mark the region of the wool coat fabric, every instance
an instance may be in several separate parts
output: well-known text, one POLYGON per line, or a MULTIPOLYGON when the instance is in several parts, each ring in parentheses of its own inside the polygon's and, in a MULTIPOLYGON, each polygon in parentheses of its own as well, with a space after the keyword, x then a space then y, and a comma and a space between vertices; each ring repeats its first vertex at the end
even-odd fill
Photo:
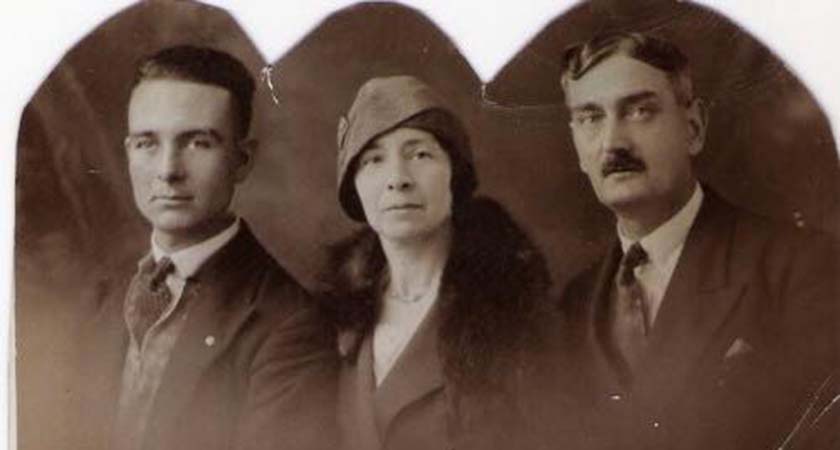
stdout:
POLYGON ((376 235, 369 229, 336 246, 329 281, 331 287, 325 298, 334 315, 339 332, 338 346, 342 359, 339 381, 337 415, 343 448, 365 450, 456 449, 535 449, 538 441, 529 426, 529 381, 543 344, 538 324, 549 283, 544 261, 540 253, 504 210, 491 199, 472 199, 454 222, 453 244, 443 275, 438 299, 381 385, 377 387, 373 377, 372 331, 376 320, 383 277, 387 270, 376 235))
POLYGON ((802 414, 796 424, 784 440, 779 450, 815 450, 840 448, 840 368, 836 368, 834 372, 828 376, 812 394, 808 402, 802 409, 802 414))
POLYGON ((566 312, 574 341, 591 372, 593 383, 592 448, 648 449, 653 448, 776 449, 814 385, 823 380, 838 350, 831 330, 837 326, 838 288, 837 244, 823 235, 770 222, 728 204, 708 188, 707 193, 668 286, 632 386, 622 385, 617 372, 619 355, 609 336, 608 308, 613 281, 621 255, 620 245, 616 240, 603 260, 571 282, 559 307, 566 312))
MULTIPOLYGON (((186 288, 199 290, 185 307, 189 308, 187 322, 176 343, 153 404, 151 419, 143 441, 143 449, 156 450, 195 448, 223 450, 234 449, 322 449, 332 447, 334 384, 337 359, 333 347, 334 335, 317 312, 315 304, 298 284, 272 259, 244 224, 240 232, 201 267, 186 288)), ((108 449, 120 393, 121 377, 129 337, 123 317, 124 295, 132 273, 128 271, 103 281, 81 315, 79 343, 74 376, 61 403, 68 413, 68 419, 55 431, 63 448, 93 450, 108 449)))

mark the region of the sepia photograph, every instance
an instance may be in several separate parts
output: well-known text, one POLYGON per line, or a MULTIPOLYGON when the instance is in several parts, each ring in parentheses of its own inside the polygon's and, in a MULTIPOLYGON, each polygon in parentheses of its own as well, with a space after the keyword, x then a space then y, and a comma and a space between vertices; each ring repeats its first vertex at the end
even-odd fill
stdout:
MULTIPOLYGON (((835 135, 840 125, 840 105, 795 50, 813 39, 799 21, 784 45, 757 31, 768 22, 744 20, 744 9, 673 0, 593 0, 541 6, 527 20, 524 5, 447 5, 442 2, 327 2, 295 12, 293 5, 159 0, 116 3, 75 35, 43 73, 30 73, 32 87, 14 117, 12 293, 8 441, 17 449, 507 449, 756 449, 812 450, 840 448, 840 165, 835 135), (507 34, 506 19, 523 31, 514 39, 507 34)), ((766 15, 783 17, 782 5, 775 1, 766 15)), ((825 71, 840 76, 836 61, 826 62, 825 71)))

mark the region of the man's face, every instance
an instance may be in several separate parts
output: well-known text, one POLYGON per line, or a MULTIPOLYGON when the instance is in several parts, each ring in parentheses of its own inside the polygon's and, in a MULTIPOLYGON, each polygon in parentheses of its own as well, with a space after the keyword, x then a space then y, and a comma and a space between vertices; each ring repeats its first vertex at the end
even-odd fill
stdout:
POLYGON ((171 247, 184 247, 201 241, 219 232, 229 221, 228 208, 234 193, 235 185, 246 177, 250 167, 250 156, 246 150, 237 148, 234 133, 234 118, 231 93, 217 86, 173 79, 153 79, 143 81, 133 89, 128 109, 128 136, 125 142, 134 197, 140 211, 153 227, 159 244, 171 247))
POLYGON ((673 85, 666 73, 645 63, 618 53, 600 62, 577 80, 569 80, 565 89, 567 102, 571 115, 571 129, 581 168, 587 175, 600 202, 619 214, 646 210, 675 211, 689 198, 695 182, 690 159, 702 150, 705 124, 699 101, 695 100, 688 104, 678 102, 673 85))
POLYGON ((432 134, 421 130, 409 128, 399 128, 376 138, 359 157, 358 168, 354 178, 355 186, 369 225, 379 234, 380 238, 401 241, 421 239, 431 236, 442 230, 450 223, 452 204, 450 182, 452 175, 451 163, 448 155, 432 134))

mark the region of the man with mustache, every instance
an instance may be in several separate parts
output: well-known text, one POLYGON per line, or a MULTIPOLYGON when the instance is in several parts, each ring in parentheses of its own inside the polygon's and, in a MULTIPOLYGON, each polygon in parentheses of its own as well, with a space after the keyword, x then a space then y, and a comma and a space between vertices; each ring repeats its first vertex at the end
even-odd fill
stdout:
POLYGON ((313 303, 296 281, 268 254, 242 219, 228 209, 238 184, 246 179, 253 164, 256 142, 248 137, 255 82, 245 66, 227 53, 203 47, 181 46, 164 49, 138 65, 128 107, 128 133, 124 143, 135 203, 152 228, 149 252, 120 275, 104 282, 87 318, 82 335, 78 385, 73 386, 69 437, 60 443, 66 448, 138 450, 144 449, 329 448, 324 440, 331 415, 329 392, 333 365, 332 336, 320 321, 313 303))
POLYGON ((695 96, 686 58, 675 45, 655 37, 636 33, 602 35, 565 51, 562 79, 571 130, 581 169, 585 172, 599 201, 616 215, 617 239, 600 262, 574 279, 567 288, 561 307, 569 316, 573 334, 593 372, 594 398, 593 440, 609 448, 666 448, 763 449, 778 445, 805 402, 807 389, 822 378, 837 350, 829 332, 836 317, 837 285, 836 246, 823 235, 770 222, 729 204, 695 177, 692 158, 703 150, 707 120, 703 102, 695 96))

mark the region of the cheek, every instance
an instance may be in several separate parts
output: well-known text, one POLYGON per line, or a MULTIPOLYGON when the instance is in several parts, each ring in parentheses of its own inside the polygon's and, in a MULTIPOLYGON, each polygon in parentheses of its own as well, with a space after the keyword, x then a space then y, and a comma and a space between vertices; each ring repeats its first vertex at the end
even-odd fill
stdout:
POLYGON ((195 159, 184 164, 185 177, 179 187, 188 191, 196 196, 195 201, 209 211, 222 210, 229 206, 235 191, 236 182, 228 164, 224 164, 221 160, 195 159))
POLYGON ((442 215, 447 216, 451 214, 453 199, 451 181, 452 179, 451 170, 443 170, 434 176, 432 181, 434 193, 435 201, 442 215))
POLYGON ((589 174, 592 165, 592 161, 594 157, 595 153, 592 148, 592 144, 589 140, 584 138, 573 132, 572 139, 573 137, 573 143, 581 170, 589 174))
POLYGON ((375 176, 369 173, 364 174, 357 174, 354 184, 355 184, 356 192, 364 210, 367 211, 371 210, 375 205, 378 200, 380 190, 378 187, 379 183, 375 176))
POLYGON ((214 184, 225 185, 233 181, 235 174, 235 170, 234 161, 220 156, 221 157, 209 157, 205 158, 199 157, 184 160, 184 170, 188 172, 188 178, 201 181, 206 184, 214 184))
POLYGON ((148 164, 137 160, 136 158, 129 158, 128 170, 130 179, 135 190, 138 189, 145 188, 152 178, 148 164))
POLYGON ((690 164, 690 149, 687 139, 687 135, 679 133, 674 133, 672 129, 670 132, 664 132, 654 136, 647 140, 648 145, 644 146, 649 150, 646 155, 646 161, 648 165, 653 166, 661 171, 663 176, 675 175, 690 164))

